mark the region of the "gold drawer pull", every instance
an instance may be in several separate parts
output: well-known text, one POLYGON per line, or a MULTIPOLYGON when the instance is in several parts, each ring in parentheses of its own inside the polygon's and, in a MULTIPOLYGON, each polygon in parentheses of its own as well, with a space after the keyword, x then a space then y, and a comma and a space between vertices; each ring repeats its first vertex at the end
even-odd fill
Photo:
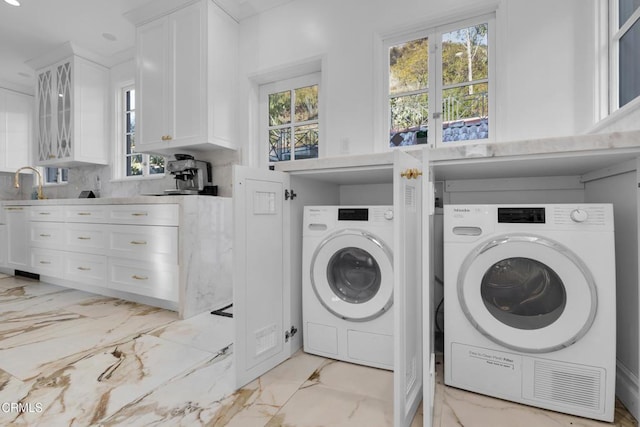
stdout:
POLYGON ((163 135, 161 138, 162 141, 168 141, 172 140, 172 136, 170 135, 163 135))
POLYGON ((146 245, 147 243, 147 241, 131 241, 130 244, 135 245, 146 245))
POLYGON ((141 212, 139 213, 133 213, 130 215, 135 216, 148 216, 148 213, 146 212, 141 212))
POLYGON ((89 212, 78 212, 77 215, 82 216, 91 216, 91 213, 89 212))
POLYGON ((51 235, 49 234, 41 234, 38 236, 43 237, 51 237, 51 235))
POLYGON ((52 213, 50 212, 40 212, 39 215, 49 215, 52 213))
POLYGON ((21 207, 20 207, 5 207, 5 210, 16 211, 21 211, 25 209, 21 207))
POLYGON ((132 279, 139 280, 148 280, 148 277, 144 276, 133 275, 132 277, 131 275, 132 279))
POLYGON ((91 240, 91 237, 88 237, 80 236, 78 237, 77 238, 77 239, 82 240, 91 240))
POLYGON ((47 261, 39 261, 40 265, 41 264, 47 265, 52 263, 48 261, 47 261))
POLYGON ((92 269, 88 267, 84 267, 80 266, 76 268, 81 271, 89 271, 92 269))
POLYGON ((49 159, 53 159, 57 157, 56 156, 52 154, 51 153, 48 157, 49 159))

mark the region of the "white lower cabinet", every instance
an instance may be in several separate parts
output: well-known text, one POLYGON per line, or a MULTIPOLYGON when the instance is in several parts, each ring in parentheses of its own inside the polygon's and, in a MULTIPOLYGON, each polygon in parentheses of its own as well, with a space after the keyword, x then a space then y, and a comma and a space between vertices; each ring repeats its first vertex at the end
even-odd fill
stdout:
POLYGON ((77 253, 66 253, 64 261, 64 277, 69 280, 84 283, 93 286, 106 286, 107 261, 107 257, 103 255, 97 255, 77 253))
POLYGON ((28 220, 29 206, 3 206, 3 212, 7 229, 7 260, 6 264, 9 269, 24 270, 28 269, 30 263, 29 254, 29 233, 28 220))
POLYGON ((30 264, 32 272, 42 275, 50 276, 56 278, 63 278, 63 261, 65 256, 65 252, 52 249, 48 249, 36 247, 32 247, 30 251, 30 264))
POLYGON ((165 300, 177 301, 179 296, 177 283, 178 279, 178 266, 163 263, 147 262, 118 258, 111 258, 110 256, 108 270, 108 286, 113 289, 152 297, 165 300))
MULTIPOLYGON (((84 286, 104 288, 169 301, 177 304, 179 294, 178 242, 179 206, 172 204, 162 205, 96 205, 38 206, 30 212, 28 227, 30 256, 29 270, 42 276, 58 278, 84 286)), ((27 210, 15 209, 10 211, 16 217, 27 210)))

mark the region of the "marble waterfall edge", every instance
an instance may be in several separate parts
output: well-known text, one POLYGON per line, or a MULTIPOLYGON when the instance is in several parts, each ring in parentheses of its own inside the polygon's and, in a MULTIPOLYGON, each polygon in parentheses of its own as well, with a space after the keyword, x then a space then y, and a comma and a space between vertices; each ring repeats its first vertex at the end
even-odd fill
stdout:
POLYGON ((185 197, 182 204, 181 221, 180 226, 185 237, 179 243, 179 250, 183 255, 184 263, 180 265, 181 273, 179 312, 181 318, 188 318, 202 312, 221 308, 232 303, 233 288, 232 279, 232 241, 233 237, 232 220, 232 202, 230 198, 216 197, 185 197))

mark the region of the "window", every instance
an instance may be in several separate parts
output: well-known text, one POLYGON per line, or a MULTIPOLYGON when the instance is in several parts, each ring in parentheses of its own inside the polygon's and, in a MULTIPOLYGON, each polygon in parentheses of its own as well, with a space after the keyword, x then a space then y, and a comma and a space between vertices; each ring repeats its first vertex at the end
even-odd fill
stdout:
POLYGON ((310 75, 269 84, 261 86, 260 95, 262 131, 262 139, 265 143, 269 165, 281 161, 314 158, 318 158, 319 139, 319 74, 315 73, 310 75))
POLYGON ((119 127, 121 136, 121 153, 118 157, 121 163, 115 169, 121 171, 118 175, 123 178, 136 177, 163 176, 165 172, 165 159, 161 156, 151 155, 137 152, 135 144, 135 88, 131 85, 123 88, 121 94, 121 123, 119 127))
POLYGON ((640 0, 615 0, 610 2, 611 8, 610 18, 611 36, 611 56, 610 60, 612 79, 610 83, 612 111, 624 106, 640 95, 640 0))
POLYGON ((451 143, 492 139, 494 123, 490 122, 493 117, 492 51, 493 47, 493 15, 400 36, 384 41, 388 94, 388 147, 428 144, 433 146, 451 143))
POLYGON ((63 184, 68 182, 68 169, 66 168, 44 167, 44 185, 51 184, 63 184))

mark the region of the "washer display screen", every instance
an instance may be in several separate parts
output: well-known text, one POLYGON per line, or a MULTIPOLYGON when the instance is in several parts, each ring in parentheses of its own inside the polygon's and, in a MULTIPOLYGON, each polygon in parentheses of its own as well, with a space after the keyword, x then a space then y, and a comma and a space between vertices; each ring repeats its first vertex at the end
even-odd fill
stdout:
POLYGON ((331 257, 327 265, 327 278, 329 286, 335 295, 344 301, 355 304, 360 304, 369 301, 377 294, 380 289, 381 281, 381 271, 377 261, 368 251, 355 247, 347 247, 335 252, 331 257))
POLYGON ((562 281, 553 269, 539 261, 522 257, 504 259, 492 265, 483 276, 480 289, 483 302, 489 312, 499 321, 514 328, 528 330, 544 328, 557 320, 564 311, 567 300, 565 287, 562 281))

